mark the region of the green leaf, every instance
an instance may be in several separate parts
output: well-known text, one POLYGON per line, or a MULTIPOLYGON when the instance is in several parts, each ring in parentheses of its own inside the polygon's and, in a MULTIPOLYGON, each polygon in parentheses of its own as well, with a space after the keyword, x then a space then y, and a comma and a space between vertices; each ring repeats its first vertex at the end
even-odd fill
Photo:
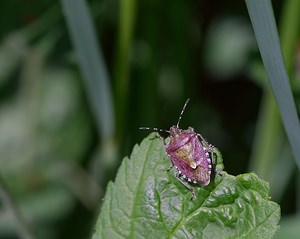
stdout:
MULTIPOLYGON (((109 183, 97 223, 93 239, 104 238, 271 238, 278 228, 278 223, 280 216, 280 206, 269 200, 269 187, 267 183, 260 179, 253 173, 243 174, 236 177, 229 175, 224 171, 218 172, 207 187, 194 186, 197 196, 191 201, 191 192, 180 183, 173 175, 173 171, 167 172, 171 162, 166 155, 160 139, 155 134, 151 134, 139 144, 134 147, 131 157, 124 159, 114 182, 109 183)), ((220 156, 217 152, 217 163, 221 164, 220 156)), ((216 167, 222 169, 222 165, 216 167)))

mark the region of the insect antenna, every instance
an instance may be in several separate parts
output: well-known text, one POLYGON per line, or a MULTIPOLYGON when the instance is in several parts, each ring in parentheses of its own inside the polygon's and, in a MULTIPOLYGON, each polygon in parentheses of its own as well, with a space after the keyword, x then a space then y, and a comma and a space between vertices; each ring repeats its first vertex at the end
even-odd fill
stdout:
POLYGON ((188 103, 190 99, 188 98, 185 103, 179 117, 178 121, 176 125, 177 128, 179 128, 179 124, 181 120, 183 114, 188 103))
POLYGON ((164 132, 170 133, 170 131, 169 130, 161 129, 153 127, 139 127, 140 130, 147 130, 151 131, 164 132))

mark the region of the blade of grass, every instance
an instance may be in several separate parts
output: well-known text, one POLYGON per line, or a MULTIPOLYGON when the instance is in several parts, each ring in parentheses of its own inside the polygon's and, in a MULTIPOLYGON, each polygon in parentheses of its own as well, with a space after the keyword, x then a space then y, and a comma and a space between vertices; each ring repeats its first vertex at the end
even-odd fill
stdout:
MULTIPOLYGON (((282 49, 286 67, 287 71, 291 78, 290 81, 292 85, 295 80, 294 73, 295 75, 295 62, 296 58, 298 41, 298 37, 300 32, 299 24, 300 20, 300 0, 285 0, 283 6, 281 20, 279 24, 280 28, 279 33, 280 31, 282 49)), ((286 168, 282 173, 282 167, 278 166, 277 165, 278 169, 273 170, 273 176, 270 181, 273 185, 277 185, 276 189, 275 189, 271 195, 276 199, 280 200, 285 191, 290 180, 289 180, 293 175, 294 170, 294 166, 293 162, 288 162, 287 163, 285 159, 286 164, 280 164, 286 168), (277 177, 278 173, 281 173, 281 177, 277 177)), ((287 153, 284 155, 289 155, 287 148, 286 142, 281 149, 287 153)), ((282 135, 281 127, 278 127, 278 134, 282 135)), ((279 160, 278 164, 283 161, 284 160, 279 160)), ((278 112, 276 116, 278 117, 278 112)), ((300 192, 298 189, 298 193, 300 192)), ((298 207, 299 209, 299 202, 298 207)))
POLYGON ((293 75, 294 69, 293 70, 295 60, 298 38, 300 31, 299 25, 300 19, 300 0, 284 0, 284 5, 280 23, 280 31, 282 49, 286 67, 287 71, 289 75, 293 75))
POLYGON ((116 64, 114 72, 115 72, 114 80, 115 84, 114 90, 115 96, 116 121, 117 129, 117 138, 122 139, 124 131, 124 124, 126 121, 126 110, 128 101, 129 81, 129 55, 131 47, 135 15, 136 0, 128 0, 126 1, 120 1, 119 20, 119 32, 117 50, 117 57, 116 64))
POLYGON ((246 0, 247 7, 254 30, 264 65, 266 69, 271 87, 275 97, 283 123, 286 132, 291 145, 296 162, 300 170, 300 126, 295 104, 292 94, 282 55, 272 7, 270 0, 246 0))
POLYGON ((111 137, 114 133, 114 120, 112 98, 108 75, 104 62, 101 50, 98 46, 98 44, 94 26, 91 17, 86 1, 82 0, 75 0, 71 1, 67 0, 61 0, 65 17, 75 49, 77 53, 80 69, 83 75, 84 81, 92 109, 95 116, 98 130, 100 135, 105 138, 111 137))
POLYGON ((254 137, 253 148, 249 167, 251 171, 255 171, 259 176, 268 181, 270 181, 270 165, 276 160, 276 156, 278 152, 274 149, 278 149, 278 138, 282 133, 279 114, 274 97, 270 88, 269 87, 265 87, 260 109, 258 120, 257 122, 255 135, 254 137))
MULTIPOLYGON (((261 177, 270 182, 272 190, 271 195, 274 200, 279 201, 283 194, 285 187, 272 187, 272 185, 282 185, 282 180, 278 177, 271 177, 275 173, 270 169, 270 165, 277 159, 276 156, 282 149, 282 143, 279 139, 284 138, 277 106, 269 86, 264 88, 264 96, 262 100, 261 106, 254 142, 250 163, 250 170, 256 172, 261 177)), ((294 69, 293 69, 296 53, 297 39, 300 29, 298 26, 300 19, 300 1, 296 0, 286 0, 283 6, 280 24, 280 33, 283 53, 288 74, 293 76, 294 69)), ((290 178, 293 171, 293 167, 289 167, 289 170, 285 170, 285 177, 290 178)), ((289 180, 285 180, 286 184, 289 180)))

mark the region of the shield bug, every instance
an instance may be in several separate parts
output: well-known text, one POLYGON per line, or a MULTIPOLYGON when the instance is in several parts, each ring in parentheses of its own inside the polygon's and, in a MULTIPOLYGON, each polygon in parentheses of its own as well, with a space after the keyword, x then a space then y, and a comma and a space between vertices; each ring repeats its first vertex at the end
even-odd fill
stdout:
POLYGON ((189 101, 189 99, 187 99, 180 114, 178 121, 176 125, 171 126, 170 130, 165 130, 156 128, 144 127, 140 127, 140 129, 145 130, 149 130, 161 132, 166 132, 170 134, 170 139, 168 143, 165 143, 165 139, 161 136, 160 136, 164 145, 167 154, 171 162, 171 166, 169 170, 174 166, 176 167, 176 172, 175 176, 179 181, 181 183, 192 192, 192 199, 195 195, 195 191, 192 186, 188 183, 189 182, 203 186, 207 186, 210 182, 211 175, 212 169, 212 165, 214 162, 213 153, 214 147, 207 142, 202 136, 201 134, 195 132, 191 126, 186 130, 181 129, 179 126, 182 116, 189 101), (187 182, 182 179, 183 178, 187 180, 187 182))

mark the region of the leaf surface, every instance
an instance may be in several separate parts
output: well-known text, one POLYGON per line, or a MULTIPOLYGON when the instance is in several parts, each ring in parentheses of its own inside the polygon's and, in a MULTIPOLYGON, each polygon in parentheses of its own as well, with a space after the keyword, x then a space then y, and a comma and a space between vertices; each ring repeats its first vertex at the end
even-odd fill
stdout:
MULTIPOLYGON (((216 173, 210 184, 206 187, 194 186, 197 196, 191 201, 191 192, 180 183, 174 176, 174 171, 166 172, 170 165, 170 161, 165 153, 162 143, 155 134, 150 134, 139 146, 135 146, 130 158, 124 159, 114 182, 109 183, 102 207, 98 218, 93 239, 106 238, 235 238, 272 238, 278 228, 278 224, 280 217, 280 206, 269 200, 269 184, 260 179, 253 173, 243 174, 236 177, 230 175, 223 171, 216 173)), ((217 168, 222 168, 222 165, 217 165, 217 168)), ((218 158, 218 164, 222 164, 218 158)))

